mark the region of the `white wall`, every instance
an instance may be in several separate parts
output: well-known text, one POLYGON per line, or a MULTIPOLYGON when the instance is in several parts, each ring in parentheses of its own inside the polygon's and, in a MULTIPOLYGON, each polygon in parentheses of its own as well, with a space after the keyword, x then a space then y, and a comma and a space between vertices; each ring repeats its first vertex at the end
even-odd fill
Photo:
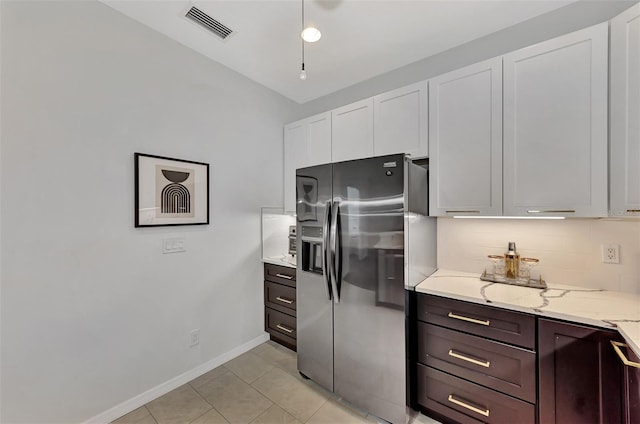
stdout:
POLYGON ((68 423, 83 421, 263 335, 262 270, 260 259, 260 206, 282 200, 282 126, 292 118, 295 104, 94 1, 1 2, 1 120, 2 267, 1 272, 1 422, 68 423), (133 155, 135 151, 210 163, 211 225, 203 226, 134 229, 133 155), (161 240, 167 234, 185 237, 187 253, 163 255, 161 240), (190 329, 201 328, 199 347, 187 348, 190 329))
POLYGON ((438 218, 438 268, 480 273, 491 266, 486 255, 506 253, 508 241, 514 241, 521 257, 532 257, 540 259, 540 264, 533 269, 533 274, 553 283, 574 285, 640 294, 640 220, 578 219, 556 220, 498 220, 438 218), (601 245, 607 243, 620 244, 620 264, 602 264, 601 245))

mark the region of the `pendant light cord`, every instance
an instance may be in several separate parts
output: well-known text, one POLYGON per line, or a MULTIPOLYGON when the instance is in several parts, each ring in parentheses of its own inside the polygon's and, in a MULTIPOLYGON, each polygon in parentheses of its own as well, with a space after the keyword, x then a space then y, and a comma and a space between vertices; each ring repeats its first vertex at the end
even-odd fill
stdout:
MULTIPOLYGON (((301 33, 304 29, 304 0, 301 0, 302 6, 301 25, 301 33)), ((304 39, 301 40, 302 44, 302 69, 304 72, 304 39)))

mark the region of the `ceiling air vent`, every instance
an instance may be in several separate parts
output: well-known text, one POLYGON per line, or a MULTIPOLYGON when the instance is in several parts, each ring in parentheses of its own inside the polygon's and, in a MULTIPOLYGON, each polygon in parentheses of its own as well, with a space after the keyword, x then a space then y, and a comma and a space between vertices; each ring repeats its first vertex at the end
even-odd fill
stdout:
POLYGON ((197 8, 195 7, 191 7, 185 16, 195 22, 199 24, 208 30, 212 32, 224 40, 234 31, 197 8))

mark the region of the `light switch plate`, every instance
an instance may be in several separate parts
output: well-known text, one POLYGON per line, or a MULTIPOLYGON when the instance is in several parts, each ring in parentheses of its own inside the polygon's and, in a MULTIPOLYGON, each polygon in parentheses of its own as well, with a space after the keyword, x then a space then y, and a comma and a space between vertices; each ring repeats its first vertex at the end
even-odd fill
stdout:
POLYGON ((185 252, 186 250, 185 243, 185 239, 182 237, 173 237, 169 238, 163 238, 163 254, 174 253, 185 252))

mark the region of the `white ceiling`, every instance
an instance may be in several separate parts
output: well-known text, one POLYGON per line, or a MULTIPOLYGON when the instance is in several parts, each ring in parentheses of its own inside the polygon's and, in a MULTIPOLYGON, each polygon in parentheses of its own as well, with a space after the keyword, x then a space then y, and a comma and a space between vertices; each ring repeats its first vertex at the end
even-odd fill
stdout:
POLYGON ((576 0, 506 0, 498 1, 474 0, 305 0, 305 22, 314 24, 324 34, 319 42, 305 45, 305 61, 308 77, 306 81, 299 80, 301 61, 301 0, 101 0, 105 4, 265 86, 299 103, 304 103, 344 88, 566 5, 576 0), (235 32, 224 41, 183 16, 193 4, 235 32))

